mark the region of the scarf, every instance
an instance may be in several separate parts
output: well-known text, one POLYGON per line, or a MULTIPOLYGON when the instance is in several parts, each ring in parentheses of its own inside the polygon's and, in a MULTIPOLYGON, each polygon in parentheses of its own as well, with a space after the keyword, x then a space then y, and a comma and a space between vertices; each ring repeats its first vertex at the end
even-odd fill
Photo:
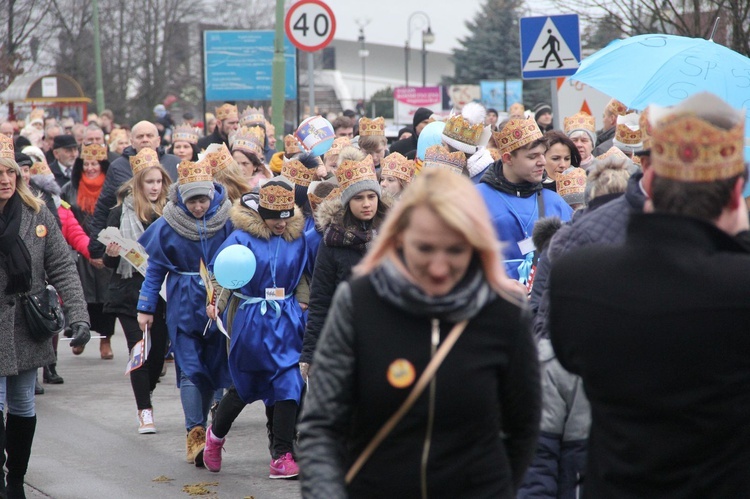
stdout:
POLYGON ((8 281, 5 291, 8 295, 28 292, 31 288, 31 258, 27 248, 19 234, 22 215, 22 201, 16 191, 6 203, 2 214, 0 214, 0 251, 8 277, 8 281))
POLYGON ((81 210, 89 214, 93 214, 99 195, 106 177, 103 173, 92 179, 88 178, 84 175, 82 175, 78 186, 77 203, 81 210))
POLYGON ((421 288, 409 280, 391 259, 386 258, 370 275, 370 279, 377 293, 380 297, 408 313, 418 316, 436 317, 451 322, 457 322, 474 317, 484 306, 494 300, 497 296, 485 279, 478 258, 473 259, 465 275, 449 293, 443 296, 429 296, 424 293, 421 288))
MULTIPOLYGON (((120 222, 120 232, 124 239, 135 241, 138 248, 144 254, 146 253, 140 244, 137 243, 138 238, 143 234, 145 230, 141 221, 137 216, 133 204, 133 197, 131 193, 124 200, 122 206, 122 212, 120 222)), ((116 272, 126 279, 132 277, 134 268, 127 260, 121 257, 116 272)))
POLYGON ((344 247, 352 249, 363 254, 367 251, 376 235, 376 231, 372 228, 359 228, 352 226, 347 227, 337 224, 331 224, 325 230, 323 237, 325 245, 331 247, 344 247))
POLYGON ((533 195, 542 188, 541 182, 537 183, 524 182, 516 184, 509 181, 504 175, 502 161, 498 160, 495 164, 490 166, 482 177, 480 182, 485 183, 497 190, 517 197, 527 198, 533 195))
POLYGON ((177 205, 174 201, 170 201, 164 208, 163 213, 163 217, 168 224, 181 236, 192 241, 198 241, 204 238, 210 238, 225 226, 226 222, 229 218, 229 212, 231 207, 231 203, 226 197, 215 213, 209 218, 205 217, 199 221, 184 209, 177 205))

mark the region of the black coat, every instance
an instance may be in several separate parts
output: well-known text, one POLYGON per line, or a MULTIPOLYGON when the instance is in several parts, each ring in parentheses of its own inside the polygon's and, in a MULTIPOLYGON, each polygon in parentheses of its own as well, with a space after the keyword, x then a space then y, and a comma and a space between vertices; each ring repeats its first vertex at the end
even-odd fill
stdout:
MULTIPOLYGON (((103 259, 105 266, 113 270, 108 288, 109 298, 104 305, 104 311, 107 313, 120 314, 135 317, 137 314, 137 306, 139 294, 141 286, 144 281, 144 277, 138 272, 134 270, 131 278, 123 279, 116 271, 120 261, 120 257, 110 257, 104 253, 103 259)), ((122 215, 122 205, 119 205, 111 210, 107 223, 107 227, 115 227, 119 229, 122 215)), ((144 230, 149 227, 151 223, 144 223, 144 230)))
POLYGON ((592 407, 592 423, 584 497, 597 498, 667 498, 748 497, 750 493, 750 355, 750 299, 750 254, 734 239, 711 224, 697 219, 663 214, 632 214, 624 247, 582 248, 555 261, 550 275, 550 336, 561 365, 582 378, 592 407))
POLYGON ((65 168, 56 160, 48 165, 53 174, 58 185, 62 188, 70 179, 64 172, 65 168))
POLYGON ((229 147, 227 140, 220 135, 218 125, 211 134, 207 136, 200 138, 197 145, 199 151, 204 150, 210 145, 215 143, 220 144, 224 143, 229 147))

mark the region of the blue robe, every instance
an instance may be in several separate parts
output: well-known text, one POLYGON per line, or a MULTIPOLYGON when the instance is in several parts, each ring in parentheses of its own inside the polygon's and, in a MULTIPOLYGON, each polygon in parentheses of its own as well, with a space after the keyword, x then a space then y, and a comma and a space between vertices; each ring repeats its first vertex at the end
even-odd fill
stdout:
MULTIPOLYGON (((223 242, 232 231, 233 227, 230 220, 211 238, 193 241, 180 236, 162 217, 152 224, 138 240, 150 257, 145 280, 141 288, 137 309, 142 312, 151 314, 155 312, 159 294, 163 280, 167 275, 167 327, 177 366, 201 390, 213 390, 230 386, 231 380, 227 364, 226 339, 214 323, 204 334, 204 329, 208 321, 206 310, 206 291, 199 274, 201 257, 206 262, 210 262, 223 242)), ((216 212, 225 198, 224 187, 215 183, 216 192, 205 217, 209 220, 216 212)), ((191 216, 179 196, 176 204, 191 216)))
POLYGON ((304 383, 298 367, 305 327, 304 317, 294 293, 306 268, 306 241, 302 234, 291 242, 284 241, 283 237, 274 235, 268 240, 254 236, 242 230, 235 230, 222 245, 242 244, 250 249, 256 257, 256 271, 251 281, 235 292, 254 299, 249 301, 236 296, 232 299, 240 299, 240 305, 232 321, 229 364, 232 379, 239 395, 248 404, 260 399, 270 406, 281 400, 295 400, 298 404, 304 383), (283 288, 287 298, 279 301, 265 301, 265 289, 274 287, 283 288), (273 262, 275 262, 275 286, 272 272, 273 262))
MULTIPOLYGON (((476 186, 485 202, 500 240, 506 243, 503 256, 507 273, 510 278, 519 279, 519 266, 524 262, 527 255, 522 255, 518 242, 531 237, 534 224, 539 217, 537 195, 523 198, 499 191, 486 183, 482 183, 476 186)), ((545 217, 557 216, 564 222, 570 220, 572 213, 570 206, 556 193, 547 189, 542 189, 544 204, 545 217)))
POLYGON ((307 273, 310 277, 314 275, 314 267, 319 245, 323 238, 323 234, 318 231, 314 226, 310 229, 306 229, 304 234, 307 244, 307 273))

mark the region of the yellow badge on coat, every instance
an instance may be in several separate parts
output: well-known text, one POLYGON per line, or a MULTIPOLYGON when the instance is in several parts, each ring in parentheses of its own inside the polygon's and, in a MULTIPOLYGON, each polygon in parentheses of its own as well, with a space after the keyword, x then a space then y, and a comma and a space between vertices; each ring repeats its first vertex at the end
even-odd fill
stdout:
POLYGON ((407 359, 395 359, 389 366, 387 374, 388 381, 394 388, 406 388, 414 383, 416 376, 416 372, 414 367, 407 359))
POLYGON ((45 225, 40 224, 36 226, 36 233, 37 237, 44 238, 47 234, 47 229, 45 225))

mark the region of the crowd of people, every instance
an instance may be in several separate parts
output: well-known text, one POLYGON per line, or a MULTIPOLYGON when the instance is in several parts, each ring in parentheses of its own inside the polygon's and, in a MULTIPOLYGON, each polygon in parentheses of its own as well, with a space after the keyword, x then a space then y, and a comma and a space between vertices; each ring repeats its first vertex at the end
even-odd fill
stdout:
POLYGON ((101 359, 112 360, 112 337, 118 320, 133 359, 147 343, 148 356, 129 371, 139 435, 158 433, 151 395, 164 372, 165 358, 173 356, 184 418, 186 462, 220 473, 223 447, 244 407, 260 400, 266 408, 270 479, 300 478, 303 497, 652 497, 745 497, 750 491, 746 384, 750 375, 744 357, 748 306, 740 290, 750 258, 743 115, 710 94, 699 94, 672 108, 630 109, 613 99, 604 110, 601 127, 584 111, 564 118, 555 130, 550 105, 539 104, 529 113, 517 102, 500 122, 497 111, 472 102, 443 120, 424 107, 389 146, 383 117, 332 120, 333 141, 324 153, 316 156, 297 133, 278 138, 262 109, 225 103, 214 110, 212 128, 204 134, 189 121, 176 125, 162 105, 154 108, 155 118, 123 130, 107 110, 77 133, 36 113, 17 135, 12 123, 0 123, 0 285, 5 286, 0 364, 0 407, 8 412, 0 436, 6 468, 0 497, 21 498, 36 422, 34 388, 41 367, 43 383, 64 383, 56 365, 57 335, 34 340, 25 301, 51 283, 64 305, 72 354, 82 354, 92 332, 98 335, 101 359), (223 253, 239 246, 254 254, 254 274, 230 287, 214 275, 223 253))

